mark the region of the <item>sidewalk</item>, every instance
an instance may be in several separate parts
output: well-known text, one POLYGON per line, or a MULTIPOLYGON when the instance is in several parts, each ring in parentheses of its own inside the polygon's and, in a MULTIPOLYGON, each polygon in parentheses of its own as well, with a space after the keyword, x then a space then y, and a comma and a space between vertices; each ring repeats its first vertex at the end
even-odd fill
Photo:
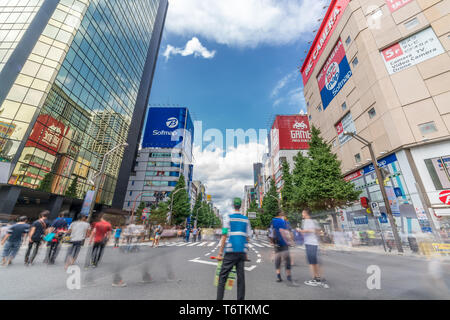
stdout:
MULTIPOLYGON (((400 256, 413 257, 425 260, 427 260, 430 258, 428 256, 418 253, 414 253, 408 250, 408 251, 402 253, 398 253, 395 249, 390 252, 388 251, 384 251, 383 247, 375 246, 361 246, 357 247, 347 246, 336 246, 332 244, 321 244, 320 248, 326 251, 328 250, 340 252, 363 252, 395 256, 400 256)), ((450 263, 450 255, 446 255, 448 256, 436 254, 433 256, 439 258, 444 261, 450 263)))

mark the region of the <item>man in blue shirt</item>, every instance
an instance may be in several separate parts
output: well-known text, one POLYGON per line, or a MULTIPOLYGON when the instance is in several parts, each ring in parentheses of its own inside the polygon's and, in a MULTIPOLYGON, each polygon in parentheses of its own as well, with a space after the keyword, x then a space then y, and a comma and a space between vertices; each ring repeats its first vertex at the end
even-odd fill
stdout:
POLYGON ((13 225, 8 229, 8 234, 1 240, 1 245, 4 245, 4 248, 2 256, 2 265, 9 265, 15 257, 20 248, 23 239, 25 235, 29 232, 30 226, 27 222, 27 216, 23 216, 19 218, 19 222, 13 225))
POLYGON ((234 198, 233 205, 235 212, 223 218, 223 226, 220 250, 217 259, 223 261, 219 277, 217 293, 217 300, 223 300, 224 294, 225 284, 229 274, 234 266, 236 266, 237 280, 237 300, 244 300, 245 296, 245 279, 244 264, 247 259, 248 244, 250 232, 250 224, 248 218, 240 213, 241 203, 242 203, 240 198, 234 198), (225 255, 223 256, 224 250, 225 248, 225 255))
POLYGON ((271 224, 272 229, 273 228, 273 239, 275 250, 275 264, 277 276, 277 282, 282 282, 281 273, 281 263, 283 259, 285 261, 285 265, 287 280, 290 285, 297 285, 292 281, 291 274, 291 260, 289 252, 289 240, 293 238, 290 233, 290 226, 286 219, 285 213, 280 210, 278 216, 272 219, 271 224))

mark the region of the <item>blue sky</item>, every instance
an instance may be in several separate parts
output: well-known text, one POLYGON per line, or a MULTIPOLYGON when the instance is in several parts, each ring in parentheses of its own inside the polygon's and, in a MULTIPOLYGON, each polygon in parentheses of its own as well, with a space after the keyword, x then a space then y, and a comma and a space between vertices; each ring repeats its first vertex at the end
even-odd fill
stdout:
MULTIPOLYGON (((188 107, 195 120, 203 122, 203 132, 208 129, 219 129, 225 137, 225 129, 270 129, 270 119, 277 114, 296 114, 305 109, 301 77, 298 68, 309 46, 307 42, 313 40, 313 30, 317 29, 326 10, 324 6, 330 0, 170 0, 168 13, 150 99, 150 105, 178 105, 188 107)), ((222 210, 228 210, 231 197, 242 196, 245 184, 253 184, 253 163, 260 161, 265 146, 255 142, 237 146, 225 153, 194 148, 194 178, 204 182, 216 205, 222 210)))

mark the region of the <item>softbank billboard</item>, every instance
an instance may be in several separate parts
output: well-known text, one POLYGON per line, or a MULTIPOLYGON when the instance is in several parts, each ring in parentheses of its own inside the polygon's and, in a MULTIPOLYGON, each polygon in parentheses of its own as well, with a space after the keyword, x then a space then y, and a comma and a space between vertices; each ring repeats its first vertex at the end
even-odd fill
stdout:
POLYGON ((303 83, 306 84, 310 78, 312 73, 315 68, 317 63, 321 56, 329 40, 340 20, 344 12, 350 1, 351 0, 332 0, 330 4, 329 8, 325 16, 322 24, 320 28, 309 52, 301 69, 303 79, 303 83))
POLYGON ((187 108, 160 108, 157 107, 149 109, 142 145, 143 148, 184 148, 190 151, 192 147, 192 138, 194 133, 193 124, 188 111, 187 108))

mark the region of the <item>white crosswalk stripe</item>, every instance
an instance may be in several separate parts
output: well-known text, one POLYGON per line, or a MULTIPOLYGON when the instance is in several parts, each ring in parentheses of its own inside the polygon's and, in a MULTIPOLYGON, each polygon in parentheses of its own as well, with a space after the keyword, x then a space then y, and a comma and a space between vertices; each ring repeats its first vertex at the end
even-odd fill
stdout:
POLYGON ((200 247, 205 245, 209 242, 201 242, 203 243, 198 243, 200 244, 196 245, 200 247))
POLYGON ((258 243, 254 242, 251 243, 254 245, 260 247, 264 247, 264 246, 258 243))
POLYGON ((212 242, 207 245, 209 247, 214 245, 215 243, 216 245, 216 242, 212 242))
POLYGON ((194 242, 187 245, 187 247, 189 247, 197 245, 199 243, 194 242))

